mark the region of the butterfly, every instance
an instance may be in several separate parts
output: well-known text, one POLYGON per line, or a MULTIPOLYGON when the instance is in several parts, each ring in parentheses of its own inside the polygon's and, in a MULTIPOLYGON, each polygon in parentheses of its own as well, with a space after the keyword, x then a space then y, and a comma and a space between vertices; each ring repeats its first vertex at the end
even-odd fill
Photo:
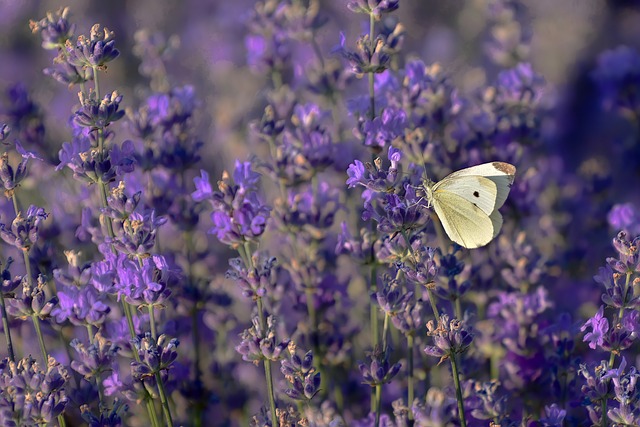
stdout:
POLYGON ((515 177, 516 169, 512 164, 501 162, 491 162, 455 171, 438 182, 426 181, 424 185, 428 206, 433 207, 446 233, 452 241, 466 248, 476 248, 484 246, 496 237, 500 230, 503 222, 502 216, 498 210, 505 202, 515 177))

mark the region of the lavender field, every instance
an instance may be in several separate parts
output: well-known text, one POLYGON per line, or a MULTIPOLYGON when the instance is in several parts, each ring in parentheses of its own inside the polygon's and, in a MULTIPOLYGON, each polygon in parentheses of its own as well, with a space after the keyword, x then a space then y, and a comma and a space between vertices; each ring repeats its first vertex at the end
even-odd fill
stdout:
POLYGON ((0 426, 387 427, 501 427, 640 426, 640 100, 640 2, 629 0, 303 0, 68 1, 0 0, 0 175, 5 197, 0 197, 0 426))

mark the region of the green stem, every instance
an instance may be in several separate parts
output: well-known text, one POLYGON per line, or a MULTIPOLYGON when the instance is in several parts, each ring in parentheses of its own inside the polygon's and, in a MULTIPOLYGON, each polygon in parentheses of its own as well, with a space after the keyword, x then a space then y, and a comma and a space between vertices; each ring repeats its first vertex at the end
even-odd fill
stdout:
POLYGON ((462 315, 461 302, 459 296, 457 296, 454 301, 454 306, 455 314, 458 319, 462 319, 462 315))
MULTIPOLYGON (((168 426, 173 427, 173 423, 171 411, 168 400, 164 385, 163 380, 159 372, 155 374, 161 401, 161 404, 164 416, 168 426)), ((157 332, 155 319, 154 306, 149 304, 149 311, 151 334, 154 342, 157 342, 157 332)))
POLYGON ((31 317, 39 342, 41 353, 44 361, 43 366, 47 366, 48 362, 48 355, 45 344, 43 335, 41 330, 40 321, 37 315, 33 314, 31 317))
POLYGON ((12 200, 15 215, 17 216, 20 211, 19 208, 18 204, 17 197, 15 194, 15 189, 14 191, 11 198, 12 200))
POLYGON ((94 344, 94 340, 95 334, 93 330, 93 326, 91 324, 87 324, 86 327, 90 344, 94 344))
POLYGON ((96 94, 96 97, 99 101, 100 97, 100 92, 98 75, 98 71, 97 67, 92 67, 94 80, 94 90, 96 94))
MULTIPOLYGON (((194 354, 194 372, 196 381, 199 385, 201 376, 200 365, 200 353, 198 312, 197 307, 194 307, 192 311, 192 322, 194 354)), ((196 427, 202 427, 202 405, 198 402, 195 407, 195 411, 193 419, 194 425, 196 427)))
MULTIPOLYGON (((370 313, 371 331, 372 339, 372 343, 374 347, 379 343, 379 331, 378 312, 376 304, 369 298, 370 313)), ((371 268, 371 293, 377 293, 377 267, 374 259, 371 268)))
POLYGON ((0 311, 2 318, 2 323, 8 350, 8 355, 11 362, 15 362, 15 356, 13 348, 11 333, 8 320, 3 292, 0 289, 0 311))
POLYGON ((159 370, 155 375, 158 386, 163 412, 168 427, 173 427, 173 422, 171 412, 168 401, 167 396, 163 382, 159 370))
POLYGON ((464 410, 464 406, 460 384, 458 368, 455 353, 450 355, 450 359, 452 368, 452 374, 455 388, 458 407, 458 411, 461 425, 461 427, 466 427, 466 420, 464 410))
POLYGON ((432 289, 431 289, 427 286, 426 288, 430 304, 436 321, 439 321, 440 317, 439 312, 435 303, 435 296, 432 289))
POLYGON ((148 307, 150 322, 150 326, 152 338, 156 341, 157 341, 157 334, 155 318, 154 307, 153 305, 149 305, 148 307))
POLYGON ((608 423, 607 410, 607 400, 605 399, 603 399, 601 405, 602 410, 602 414, 601 427, 607 427, 608 423))
MULTIPOLYGON (((632 272, 627 272, 622 297, 626 299, 626 296, 631 276, 632 276, 632 272)), ((615 360, 615 354, 612 352, 610 355, 609 364, 609 368, 612 368, 615 360)), ((618 315, 618 319, 619 323, 622 319, 624 314, 624 305, 623 303, 623 307, 620 307, 618 315)))
MULTIPOLYGON (((408 371, 407 375, 408 381, 408 390, 407 407, 411 408, 414 398, 414 339, 413 335, 407 335, 408 359, 408 371)), ((413 420, 413 412, 409 410, 409 420, 413 420)))
POLYGON ((380 423, 381 409, 381 391, 382 387, 380 383, 375 386, 375 405, 376 409, 375 422, 375 427, 379 427, 380 423))
POLYGON ((386 351, 388 346, 388 337, 389 321, 389 317, 388 313, 385 313, 383 325, 383 337, 382 335, 383 341, 382 339, 383 345, 383 351, 386 351))
MULTIPOLYGON (((137 337, 131 311, 131 305, 127 303, 123 298, 122 300, 122 305, 123 311, 127 320, 128 327, 131 338, 134 339, 137 337)), ((159 427, 160 425, 156 412, 155 408, 151 400, 145 398, 145 405, 150 419, 153 427, 159 427)), ((140 357, 136 348, 132 345, 132 350, 134 358, 137 362, 141 361, 140 357)))
POLYGON ((315 344, 316 339, 315 335, 317 332, 318 325, 317 320, 317 316, 315 308, 314 295, 314 289, 309 287, 305 287, 306 301, 307 305, 307 309, 311 326, 311 330, 314 336, 313 339, 315 344))

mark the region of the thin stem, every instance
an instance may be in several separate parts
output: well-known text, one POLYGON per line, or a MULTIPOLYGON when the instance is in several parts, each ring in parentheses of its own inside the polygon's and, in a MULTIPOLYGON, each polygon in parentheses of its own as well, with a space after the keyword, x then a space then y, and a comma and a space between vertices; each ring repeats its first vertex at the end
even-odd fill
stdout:
POLYGON ((271 73, 272 83, 274 87, 276 90, 282 87, 283 85, 282 75, 280 71, 275 68, 274 68, 271 73))
MULTIPOLYGON (((379 331, 378 312, 376 304, 369 297, 370 313, 371 331, 372 339, 372 343, 374 347, 379 343, 379 331)), ((377 293, 377 266, 374 260, 371 267, 371 293, 377 293)))
POLYGON ((93 326, 91 324, 87 324, 86 327, 90 344, 94 344, 94 340, 95 334, 93 330, 93 326))
POLYGON ((318 325, 317 320, 317 316, 315 308, 314 293, 314 289, 309 287, 305 287, 306 301, 310 324, 311 324, 311 329, 314 335, 314 343, 316 339, 315 335, 317 332, 318 325))
POLYGON ((43 366, 47 366, 48 360, 48 355, 45 344, 43 335, 41 329, 40 320, 36 314, 31 316, 34 326, 39 342, 41 353, 44 361, 43 366))
MULTIPOLYGON (((265 378, 267 383, 267 389, 270 408, 272 422, 275 427, 278 427, 278 424, 276 416, 276 410, 275 397, 273 387, 273 381, 271 367, 271 362, 267 359, 263 360, 265 374, 265 378)), ((258 297, 256 301, 261 327, 266 331, 266 320, 264 316, 262 298, 258 297)))
POLYGON ((382 335, 383 341, 382 339, 383 345, 383 351, 386 351, 388 346, 388 338, 389 321, 389 317, 388 313, 385 313, 383 325, 383 337, 382 335))
POLYGON ((11 333, 8 320, 3 292, 0 289, 0 311, 2 318, 2 323, 8 350, 8 355, 11 362, 15 362, 15 356, 13 348, 11 333))
POLYGON ((464 405, 462 397, 458 368, 455 353, 450 355, 450 359, 452 368, 452 374, 455 388, 458 407, 458 411, 461 425, 461 427, 466 427, 466 420, 464 410, 464 405))
POLYGON ((168 427, 173 427, 173 422, 170 408, 168 402, 167 396, 163 382, 159 370, 155 375, 158 386, 163 412, 168 427))
POLYGON ((13 193, 12 192, 12 197, 11 197, 14 209, 14 212, 16 216, 17 216, 20 211, 16 195, 15 194, 15 189, 13 193))
MULTIPOLYGON (((408 371, 407 375, 408 381, 408 393, 407 404, 410 409, 414 398, 414 339, 413 335, 407 335, 408 359, 408 371)), ((413 420, 413 412, 409 410, 409 420, 413 420)))
POLYGON ((94 90, 96 94, 96 97, 99 101, 100 97, 100 92, 98 75, 98 71, 97 67, 92 67, 94 80, 94 90))
POLYGON ((458 319, 462 319, 462 316, 461 301, 458 295, 454 301, 454 306, 455 314, 458 319))
POLYGON ((380 423, 381 407, 381 391, 382 387, 380 383, 375 386, 375 405, 376 409, 375 422, 375 427, 379 427, 380 423))
POLYGON ((152 426, 155 427, 161 427, 161 425, 156 413, 156 411, 151 400, 145 399, 146 408, 151 421, 152 426))
MULTIPOLYGON (((134 339, 138 337, 135 331, 135 328, 131 311, 131 306, 122 298, 122 305, 123 311, 127 320, 128 327, 131 338, 134 339)), ((159 427, 160 425, 156 412, 155 408, 151 400, 145 398, 145 405, 153 427, 159 427)), ((141 361, 140 357, 136 348, 132 344, 132 352, 134 357, 137 362, 141 361)))
POLYGON ((156 324, 155 319, 154 306, 150 304, 148 307, 149 314, 150 320, 150 326, 152 338, 153 338, 155 342, 157 339, 157 335, 156 324))
MULTIPOLYGON (((627 299, 626 298, 626 296, 630 280, 632 273, 628 272, 626 275, 625 283, 623 293, 623 298, 627 299)), ((615 354, 613 351, 610 355, 609 364, 609 368, 612 368, 615 360, 615 354)), ((619 308, 618 319, 619 323, 622 319, 624 314, 624 303, 623 306, 619 308)))
MULTIPOLYGON (((369 71, 368 76, 369 87, 370 109, 370 119, 373 120, 376 114, 375 111, 375 102, 374 79, 374 73, 369 71)), ((370 46, 371 52, 373 52, 375 43, 374 41, 375 21, 374 15, 371 12, 370 16, 369 27, 369 32, 370 46)))
POLYGON ((607 427, 608 423, 607 410, 607 400, 605 399, 603 399, 601 403, 602 413, 601 427, 607 427))
POLYGON ((429 300, 436 322, 440 319, 439 312, 435 303, 435 295, 429 285, 426 286, 426 287, 429 300))

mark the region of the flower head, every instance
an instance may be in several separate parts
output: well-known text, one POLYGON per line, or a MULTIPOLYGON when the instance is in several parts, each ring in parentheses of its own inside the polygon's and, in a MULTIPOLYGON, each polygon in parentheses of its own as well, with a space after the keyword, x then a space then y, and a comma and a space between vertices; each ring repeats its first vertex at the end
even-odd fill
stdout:
POLYGON ((77 38, 75 45, 70 40, 66 40, 64 47, 66 51, 66 60, 72 65, 83 68, 91 68, 106 69, 106 64, 116 59, 120 53, 115 47, 115 34, 106 28, 102 28, 99 24, 95 24, 91 29, 89 38, 82 35, 77 38))

